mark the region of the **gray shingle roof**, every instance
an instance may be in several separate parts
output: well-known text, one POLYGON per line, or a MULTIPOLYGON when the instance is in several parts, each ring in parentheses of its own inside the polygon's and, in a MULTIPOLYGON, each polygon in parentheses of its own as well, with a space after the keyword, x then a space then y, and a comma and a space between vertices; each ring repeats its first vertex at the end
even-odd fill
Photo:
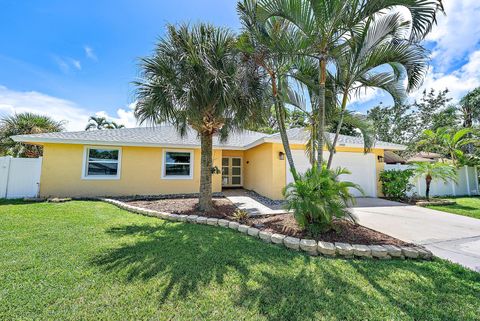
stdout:
MULTIPOLYGON (((158 126, 154 127, 125 128, 119 129, 99 130, 70 132, 61 132, 37 134, 14 136, 12 138, 17 141, 30 142, 42 142, 46 143, 51 142, 73 143, 96 144, 94 143, 111 145, 115 144, 157 146, 171 146, 175 145, 196 146, 200 146, 200 140, 194 130, 190 129, 184 137, 181 137, 173 126, 158 126)), ((228 138, 226 142, 220 142, 219 136, 214 138, 214 146, 219 147, 242 147, 258 140, 265 136, 265 134, 251 131, 244 131, 236 133, 232 133, 228 138)))
MULTIPOLYGON (((195 131, 190 129, 184 137, 181 137, 173 126, 164 126, 151 127, 129 128, 102 130, 71 132, 62 132, 38 134, 14 136, 12 138, 16 141, 31 143, 50 143, 85 144, 121 145, 128 146, 177 146, 196 147, 200 146, 200 140, 195 131)), ((214 147, 219 147, 233 149, 238 149, 247 148, 265 142, 282 142, 279 133, 269 135, 252 131, 242 131, 231 133, 226 142, 220 142, 218 137, 214 137, 214 147)), ((308 133, 302 128, 297 128, 288 130, 288 136, 292 143, 305 143, 308 139, 308 133)), ((341 135, 339 138, 339 146, 363 146, 363 142, 361 137, 357 137, 341 135)), ((385 142, 377 142, 375 147, 389 149, 404 149, 404 146, 385 142)), ((330 134, 332 138, 334 134, 330 134)))
MULTIPOLYGON (((289 138, 292 142, 298 142, 307 143, 308 139, 309 132, 303 128, 295 128, 287 130, 287 134, 289 138)), ((338 146, 363 146, 363 141, 362 137, 351 136, 343 135, 339 135, 338 142, 338 146)), ((405 149, 405 146, 397 144, 386 142, 380 141, 376 141, 374 147, 386 149, 401 150, 405 149)), ((270 137, 276 139, 281 139, 279 132, 274 134, 269 136, 270 137)), ((334 138, 334 133, 328 133, 331 142, 334 138)))

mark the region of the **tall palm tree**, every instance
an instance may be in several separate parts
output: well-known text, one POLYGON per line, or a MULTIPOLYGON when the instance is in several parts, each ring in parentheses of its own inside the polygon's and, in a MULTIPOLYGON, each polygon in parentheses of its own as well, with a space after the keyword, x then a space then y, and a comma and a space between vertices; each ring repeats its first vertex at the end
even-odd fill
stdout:
POLYGON ((236 51, 237 40, 229 30, 205 24, 191 26, 185 25, 176 26, 168 25, 167 36, 161 39, 157 45, 153 56, 140 59, 142 71, 140 80, 136 82, 138 103, 134 113, 140 123, 147 122, 155 124, 168 122, 176 127, 180 135, 185 135, 189 126, 197 132, 201 141, 201 168, 199 210, 204 211, 212 211, 212 173, 213 169, 212 148, 214 135, 219 135, 221 139, 226 139, 230 131, 241 128, 255 116, 262 100, 264 91, 257 68, 236 51))
POLYGON ((317 137, 319 141, 318 158, 318 166, 322 166, 325 124, 325 98, 328 69, 328 63, 335 61, 339 51, 345 46, 346 40, 354 35, 354 31, 357 26, 369 18, 380 16, 390 10, 397 10, 401 6, 411 13, 411 31, 410 42, 417 42, 424 38, 436 21, 437 11, 443 11, 442 0, 427 1, 423 0, 259 0, 259 17, 264 21, 274 18, 280 17, 289 21, 295 26, 310 44, 308 55, 318 61, 319 69, 318 79, 319 87, 318 111, 318 133, 317 137))
POLYGON ((287 74, 291 68, 293 63, 292 56, 297 54, 296 50, 301 49, 302 38, 292 30, 290 23, 284 19, 280 18, 273 18, 267 21, 263 21, 258 18, 258 6, 256 0, 244 0, 238 3, 237 10, 243 25, 244 32, 240 38, 239 47, 244 52, 249 55, 254 62, 261 68, 268 78, 271 92, 271 98, 277 120, 277 124, 288 163, 294 179, 298 178, 287 134, 285 98, 286 99, 289 85, 287 78, 287 74))
POLYGON ((37 134, 41 133, 58 132, 64 130, 64 121, 56 121, 47 116, 26 112, 4 117, 0 121, 0 153, 17 157, 23 157, 34 158, 42 156, 43 150, 41 146, 37 145, 25 145, 14 141, 9 137, 16 135, 37 134))
POLYGON ((428 66, 428 55, 426 49, 415 42, 411 42, 409 37, 410 23, 396 11, 375 17, 370 17, 360 23, 354 30, 352 36, 347 40, 335 59, 336 69, 334 80, 341 97, 340 117, 331 146, 327 167, 331 167, 338 139, 343 123, 348 102, 351 96, 358 95, 363 91, 373 88, 380 89, 390 94, 396 103, 403 104, 407 92, 417 88, 421 85, 428 66), (404 77, 407 82, 405 87, 404 77))
POLYGON ((444 163, 440 162, 433 163, 429 162, 422 162, 414 164, 414 177, 419 178, 424 177, 426 184, 426 192, 425 190, 427 200, 431 199, 430 198, 430 187, 432 180, 436 179, 444 181, 446 183, 449 181, 457 182, 457 177, 455 167, 449 164, 444 163))
POLYGON ((110 124, 106 118, 105 117, 97 116, 90 116, 89 119, 88 123, 85 129, 86 131, 91 130, 102 130, 108 128, 109 124, 110 124))

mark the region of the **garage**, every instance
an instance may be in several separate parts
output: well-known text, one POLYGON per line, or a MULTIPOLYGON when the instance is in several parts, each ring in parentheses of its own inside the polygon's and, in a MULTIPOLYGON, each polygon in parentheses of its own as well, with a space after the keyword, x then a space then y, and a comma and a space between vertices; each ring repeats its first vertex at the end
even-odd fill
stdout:
MULTIPOLYGON (((352 194, 357 197, 365 196, 372 197, 377 197, 376 156, 371 153, 365 154, 361 153, 341 152, 337 152, 334 156, 332 168, 342 167, 347 169, 352 173, 349 175, 342 175, 341 180, 350 181, 359 185, 363 189, 364 195, 356 189, 351 190, 352 194)), ((299 173, 304 173, 310 166, 309 160, 304 150, 292 150, 292 154, 296 168, 299 173)), ((293 177, 290 171, 290 168, 287 161, 287 171, 286 176, 287 184, 293 182, 293 177)), ((324 151, 324 158, 328 160, 329 153, 324 151)))

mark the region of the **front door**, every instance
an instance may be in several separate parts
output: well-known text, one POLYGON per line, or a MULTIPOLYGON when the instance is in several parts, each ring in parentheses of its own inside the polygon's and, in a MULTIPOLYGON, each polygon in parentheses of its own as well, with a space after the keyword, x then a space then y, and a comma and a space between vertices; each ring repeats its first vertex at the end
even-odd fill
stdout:
POLYGON ((227 187, 241 187, 243 184, 243 180, 242 157, 222 157, 222 186, 227 187))

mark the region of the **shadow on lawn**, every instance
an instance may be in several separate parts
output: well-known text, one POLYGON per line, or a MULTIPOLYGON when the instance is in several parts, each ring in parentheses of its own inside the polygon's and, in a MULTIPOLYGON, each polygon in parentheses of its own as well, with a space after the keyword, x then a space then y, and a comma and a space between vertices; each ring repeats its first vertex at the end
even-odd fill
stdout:
MULTIPOLYGON (((107 233, 126 239, 124 245, 105 252, 94 259, 93 263, 108 273, 114 273, 125 278, 126 282, 156 278, 164 278, 159 289, 162 303, 169 299, 180 299, 196 294, 209 285, 225 283, 228 277, 232 301, 239 306, 254 310, 270 319, 280 319, 299 320, 324 318, 329 319, 361 319, 407 317, 418 319, 447 319, 455 317, 451 310, 442 310, 444 300, 455 298, 450 295, 478 296, 480 287, 470 285, 480 282, 480 277, 461 269, 448 269, 440 262, 429 263, 398 261, 371 261, 313 258, 271 245, 263 244, 258 240, 240 236, 230 230, 185 224, 164 223, 160 225, 131 225, 109 229, 107 233), (240 282, 231 280, 240 277, 240 282)), ((457 299, 453 304, 461 312, 463 300, 457 299)))

